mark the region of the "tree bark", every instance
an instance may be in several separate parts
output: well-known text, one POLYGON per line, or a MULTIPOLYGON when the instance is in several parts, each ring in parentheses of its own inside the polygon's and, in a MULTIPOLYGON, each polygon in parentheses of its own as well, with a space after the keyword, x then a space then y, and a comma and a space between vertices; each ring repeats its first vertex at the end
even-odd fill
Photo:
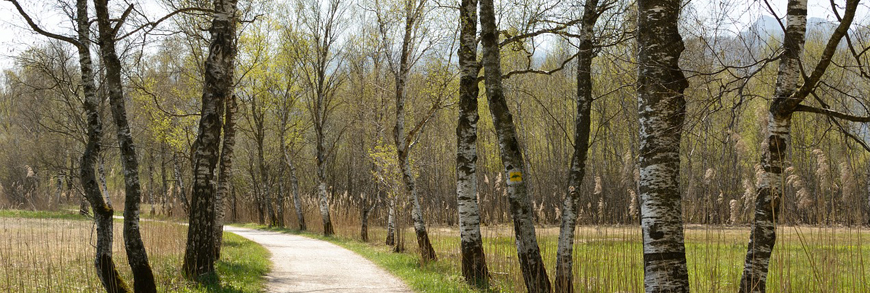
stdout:
POLYGON ((803 0, 790 0, 787 9, 787 21, 783 43, 783 47, 774 95, 769 110, 767 135, 762 152, 761 164, 764 171, 756 191, 756 208, 740 286, 740 292, 765 292, 769 262, 776 240, 776 223, 779 212, 782 193, 781 187, 783 170, 788 167, 787 152, 791 128, 791 118, 806 97, 812 93, 827 68, 832 62, 833 56, 842 38, 847 34, 855 15, 859 0, 847 0, 841 21, 828 40, 817 64, 809 76, 805 76, 802 84, 798 85, 803 73, 801 66, 801 56, 805 42, 807 15, 807 2, 803 0))
POLYGON ((395 233, 396 235, 396 217, 395 200, 394 196, 390 198, 388 209, 387 231, 387 235, 385 241, 385 245, 392 246, 396 244, 395 233))
POLYGON ((222 244, 222 239, 225 216, 225 206, 230 184, 230 179, 233 173, 232 168, 234 152, 235 138, 235 117, 237 110, 237 101, 235 95, 230 95, 225 102, 225 118, 223 128, 223 134, 224 134, 220 156, 220 168, 218 178, 218 184, 215 199, 215 228, 214 232, 215 248, 215 258, 220 259, 222 244))
POLYGON ((588 153, 591 121, 591 106, 593 101, 592 90, 592 62, 595 56, 593 45, 593 29, 600 13, 598 6, 598 0, 587 0, 584 6, 584 12, 582 17, 577 66, 577 90, 576 103, 577 111, 575 119, 574 150, 568 173, 568 182, 567 195, 563 202, 560 231, 557 252, 555 278, 554 282, 555 292, 573 292, 573 251, 576 221, 578 213, 577 209, 580 205, 580 187, 585 174, 585 165, 588 153))
POLYGON ((298 178, 296 174, 296 167, 293 163, 292 159, 284 147, 281 147, 284 152, 285 161, 288 166, 290 179, 291 189, 296 216, 298 224, 298 229, 304 231, 307 229, 306 225, 303 211, 302 207, 302 203, 299 196, 299 191, 298 178))
POLYGON ((94 3, 99 34, 99 44, 101 55, 106 71, 106 81, 112 113, 115 122, 122 166, 124 170, 125 186, 124 235, 124 241, 128 259, 133 275, 135 292, 156 292, 156 286, 153 273, 149 263, 147 253, 141 238, 139 223, 139 211, 141 199, 141 189, 138 172, 139 166, 131 131, 127 118, 123 85, 121 78, 122 68, 121 62, 116 52, 115 36, 117 29, 124 21, 118 22, 113 28, 108 11, 108 0, 95 0, 94 3))
POLYGON ((483 288, 487 286, 489 276, 484 253, 480 228, 480 212, 477 199, 477 175, 476 171, 477 153, 476 145, 477 141, 478 104, 479 88, 477 79, 480 71, 480 66, 477 61, 477 0, 463 0, 459 10, 460 45, 458 54, 461 71, 459 93, 459 112, 456 132, 457 138, 457 179, 456 184, 458 217, 461 241, 461 263, 463 276, 468 284, 483 288))
POLYGON ((177 183, 177 189, 178 197, 181 202, 182 209, 184 213, 189 215, 190 211, 190 202, 187 198, 186 194, 186 190, 184 186, 184 182, 181 171, 181 167, 179 163, 177 154, 173 154, 173 174, 175 178, 175 182, 177 183))
POLYGON ((482 60, 485 71, 485 85, 492 118, 498 139, 500 155, 504 169, 504 173, 507 183, 507 191, 511 214, 513 219, 515 232, 518 258, 528 292, 551 292, 551 287, 536 238, 531 196, 529 196, 526 184, 523 180, 523 176, 527 176, 524 162, 517 138, 517 132, 503 92, 500 58, 499 37, 496 24, 493 0, 481 0, 480 5, 481 38, 483 50, 482 60))
MULTIPOLYGON (((315 124, 316 136, 316 173, 318 182, 317 191, 321 216, 323 227, 323 235, 328 236, 332 235, 334 232, 332 224, 328 199, 326 180, 326 175, 325 173, 327 156, 324 143, 323 125, 323 121, 315 124)), ((317 110, 319 112, 325 112, 327 109, 319 109, 326 106, 321 102, 317 110)), ((321 119, 314 119, 317 121, 321 119)))
POLYGON ((216 188, 215 171, 219 158, 219 147, 221 139, 222 117, 225 101, 232 98, 234 81, 233 74, 236 51, 235 45, 237 16, 235 0, 215 0, 213 18, 210 30, 211 37, 208 56, 205 62, 205 72, 199 133, 195 144, 193 189, 188 234, 183 266, 183 272, 190 278, 201 280, 201 276, 214 274, 215 248, 215 204, 216 188))
MULTIPOLYGON (((108 293, 121 292, 130 292, 128 286, 121 278, 112 258, 113 226, 112 218, 114 211, 111 205, 107 204, 102 195, 95 168, 101 151, 102 125, 95 82, 90 51, 90 31, 88 15, 88 0, 77 0, 77 15, 76 19, 78 36, 76 45, 78 53, 84 96, 83 106, 87 120, 88 126, 87 143, 80 162, 80 177, 85 199, 89 202, 94 214, 94 219, 97 232, 97 240, 94 264, 103 287, 108 293)), ((81 210, 87 210, 83 203, 81 210)))
POLYGON ((756 191, 755 214, 740 284, 740 292, 765 292, 769 262, 776 240, 776 221, 779 214, 782 192, 781 188, 782 174, 788 163, 785 158, 790 134, 790 122, 793 109, 776 107, 782 100, 790 98, 795 92, 801 77, 800 64, 805 38, 807 11, 807 1, 793 0, 788 2, 786 28, 773 102, 769 110, 767 136, 763 145, 761 162, 764 172, 756 191))
POLYGON ((250 104, 250 112, 252 119, 254 137, 256 145, 257 157, 257 166, 259 174, 259 180, 254 183, 259 185, 259 190, 260 204, 264 209, 268 220, 267 227, 277 226, 277 221, 271 193, 272 189, 272 185, 269 181, 270 176, 265 157, 265 144, 266 130, 265 125, 266 115, 264 102, 253 95, 250 104))
MULTIPOLYGON (((414 51, 415 30, 422 13, 422 8, 425 2, 407 1, 404 4, 404 31, 398 68, 392 67, 395 78, 396 120, 394 128, 394 140, 397 150, 397 158, 401 171, 406 195, 410 197, 412 205, 411 214, 420 254, 423 262, 436 261, 437 257, 429 239, 414 176, 410 164, 410 153, 413 148, 412 142, 419 133, 405 133, 405 106, 407 98, 406 88, 411 66, 411 55, 414 51)), ((425 123, 428 118, 424 118, 420 123, 425 123)))
POLYGON ((685 102, 682 91, 689 85, 677 63, 684 48, 677 24, 681 0, 640 0, 638 4, 638 84, 637 91, 639 100, 640 144, 639 166, 640 170, 639 188, 641 203, 641 219, 644 254, 644 283, 646 292, 689 292, 689 284, 685 252, 679 187, 680 141, 685 112, 685 102))
POLYGON ((101 155, 98 162, 99 166, 98 168, 99 174, 100 186, 105 202, 109 205, 113 205, 112 202, 111 196, 109 193, 107 185, 106 174, 105 170, 104 157, 101 155))

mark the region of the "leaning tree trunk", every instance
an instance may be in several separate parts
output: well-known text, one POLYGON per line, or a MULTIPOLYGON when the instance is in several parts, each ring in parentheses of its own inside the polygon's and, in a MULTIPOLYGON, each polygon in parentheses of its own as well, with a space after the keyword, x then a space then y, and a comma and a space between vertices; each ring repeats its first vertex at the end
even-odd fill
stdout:
POLYGON ((580 206, 580 187, 585 174, 585 165, 588 153, 591 121, 591 106, 593 101, 592 90, 592 62, 595 55, 593 48, 593 29, 599 15, 598 7, 598 0, 587 0, 585 4, 580 35, 577 69, 577 94, 576 98, 577 112, 575 119, 574 150, 569 169, 567 195, 563 202, 562 215, 556 261, 556 268, 554 284, 555 292, 573 292, 573 251, 576 221, 578 212, 576 208, 580 206))
POLYGON ((457 137, 456 182, 458 217, 461 240, 461 263, 463 276, 468 284, 486 288, 489 276, 484 253, 480 228, 480 213, 477 198, 477 177, 476 170, 477 152, 476 143, 477 139, 478 105, 479 88, 477 79, 480 71, 480 66, 477 61, 477 0, 463 0, 459 12, 460 39, 459 60, 461 71, 459 94, 459 113, 456 133, 457 137))
POLYGON ((121 77, 122 71, 120 60, 117 55, 115 47, 115 34, 121 23, 112 25, 109 16, 107 0, 95 0, 94 3, 99 34, 99 44, 101 55, 106 72, 106 82, 112 114, 115 122, 122 166, 124 170, 125 186, 124 235, 124 241, 128 259, 133 275, 135 292, 156 292, 155 280, 141 236, 139 222, 139 210, 141 199, 141 188, 138 173, 139 166, 131 131, 127 118, 121 77))
POLYGON ((496 24, 493 0, 481 0, 480 5, 481 38, 483 50, 482 60, 485 71, 485 85, 492 118, 498 139, 500 155, 507 180, 507 191, 516 237, 517 254, 523 276, 528 292, 551 292, 551 285, 540 252, 535 233, 534 218, 531 198, 523 178, 526 169, 517 138, 517 132, 503 92, 500 60, 499 37, 496 24))
POLYGON ((646 292, 689 292, 689 283, 684 243, 679 184, 680 152, 680 141, 685 112, 685 102, 682 91, 689 85, 677 63, 684 48, 677 23, 680 12, 681 0, 639 0, 638 5, 638 68, 637 85, 640 127, 639 165, 640 171, 639 187, 641 203, 641 219, 644 255, 644 283, 646 292))
MULTIPOLYGON (((395 78, 396 120, 394 128, 394 140, 396 145, 398 162, 401 170, 406 195, 410 197, 412 205, 411 214, 420 254, 423 262, 436 261, 437 257, 429 239, 414 176, 413 176, 410 163, 410 153, 413 147, 414 133, 409 134, 405 132, 405 106, 407 98, 406 87, 411 66, 410 59, 413 49, 413 34, 420 15, 416 12, 417 5, 406 1, 405 6, 405 25, 398 69, 394 69, 395 78)), ((425 119, 420 123, 426 123, 425 119)))
POLYGON ((219 147, 221 139, 222 117, 225 100, 232 98, 234 81, 233 74, 234 59, 236 54, 235 42, 236 32, 236 0, 215 0, 214 15, 210 30, 211 38, 208 57, 205 63, 205 72, 199 133, 195 143, 193 188, 189 222, 188 237, 184 258, 183 271, 188 277, 200 280, 201 276, 214 273, 215 251, 215 203, 216 189, 215 171, 219 158, 219 147))
POLYGON ((102 125, 99 109, 100 100, 97 96, 91 57, 90 52, 90 32, 88 14, 88 0, 77 0, 77 29, 78 35, 77 44, 84 96, 83 106, 87 120, 88 126, 87 143, 80 162, 80 177, 85 199, 89 202, 94 214, 94 219, 97 232, 96 254, 94 264, 103 287, 109 293, 131 291, 121 277, 112 258, 113 226, 113 218, 114 210, 103 198, 95 168, 101 149, 102 125))
POLYGON ((220 170, 219 170, 217 191, 215 194, 215 222, 214 237, 215 259, 220 259, 222 244, 222 239, 225 214, 225 203, 229 189, 232 172, 232 168, 235 140, 235 115, 237 111, 237 103, 235 95, 231 95, 225 102, 225 118, 223 128, 224 134, 220 156, 220 170))

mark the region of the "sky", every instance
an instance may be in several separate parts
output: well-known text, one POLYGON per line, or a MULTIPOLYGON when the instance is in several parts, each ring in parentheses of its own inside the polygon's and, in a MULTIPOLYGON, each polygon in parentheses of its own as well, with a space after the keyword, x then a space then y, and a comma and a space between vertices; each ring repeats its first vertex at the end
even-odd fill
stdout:
MULTIPOLYGON (((18 55, 29 47, 49 40, 48 38, 33 32, 22 17, 18 14, 14 6, 9 1, 0 1, 0 71, 11 68, 13 64, 13 57, 18 55)), ((75 1, 69 0, 19 0, 23 8, 44 30, 63 35, 74 36, 73 25, 63 13, 57 2, 68 2, 74 5, 75 1)), ((157 0, 133 0, 141 5, 144 11, 151 17, 157 18, 165 11, 157 0)), ((124 1, 110 1, 121 5, 124 1)))
MULTIPOLYGON (((705 23, 704 28, 714 27, 717 23, 713 19, 727 19, 718 23, 719 28, 716 32, 722 34, 735 34, 752 24, 761 14, 770 15, 767 9, 762 6, 764 2, 757 0, 748 1, 744 0, 689 0, 693 8, 683 12, 688 21, 705 23)), ((0 70, 11 68, 13 64, 12 56, 16 56, 29 47, 47 40, 47 38, 33 33, 15 10, 14 6, 9 1, 0 1, 0 70)), ((72 34, 72 24, 66 21, 59 7, 55 4, 62 1, 42 0, 19 0, 30 15, 34 17, 44 29, 57 33, 72 34)), ((828 0, 808 0, 808 16, 832 20, 836 19, 830 11, 828 0)), ((165 10, 158 4, 158 0, 139 0, 145 11, 153 17, 163 14, 165 10)), ((771 4, 779 16, 785 15, 786 0, 771 0, 771 4)), ((867 19, 868 11, 867 4, 862 4, 859 9, 857 20, 867 19)), ((711 34, 709 31, 693 33, 711 34)), ((838 4, 845 0, 836 0, 838 4)))

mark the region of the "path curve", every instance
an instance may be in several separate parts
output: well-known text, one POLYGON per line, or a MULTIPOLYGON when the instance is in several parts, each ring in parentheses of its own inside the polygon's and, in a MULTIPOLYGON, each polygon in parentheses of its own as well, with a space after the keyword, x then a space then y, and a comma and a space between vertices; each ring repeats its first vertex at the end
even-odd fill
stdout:
POLYGON ((263 246, 270 251, 273 264, 271 272, 266 276, 267 284, 267 292, 342 292, 367 293, 412 292, 403 282, 368 260, 346 249, 328 242, 290 234, 228 226, 225 226, 224 231, 231 232, 251 240, 263 246))

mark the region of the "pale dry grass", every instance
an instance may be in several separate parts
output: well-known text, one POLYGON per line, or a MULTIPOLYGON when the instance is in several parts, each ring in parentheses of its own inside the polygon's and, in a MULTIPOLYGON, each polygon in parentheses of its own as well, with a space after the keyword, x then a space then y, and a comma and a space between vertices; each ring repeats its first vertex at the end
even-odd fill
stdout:
MULTIPOLYGON (((96 239, 93 222, 76 220, 15 218, 0 218, 0 288, 0 292, 96 292, 102 290, 94 268, 93 261, 96 239)), ((186 227, 168 223, 142 222, 142 235, 157 281, 159 290, 170 292, 182 286, 184 281, 179 278, 179 269, 186 239, 186 227)), ((131 283, 132 279, 123 246, 122 223, 116 220, 115 224, 113 249, 116 265, 126 281, 131 283)))
MULTIPOLYGON (((831 226, 779 226, 777 230, 777 244, 771 261, 767 292, 870 292, 870 228, 831 226)), ((643 292, 643 267, 641 230, 639 225, 622 225, 618 226, 578 226, 575 231, 574 274, 576 292, 643 292)), ((750 233, 749 226, 714 226, 693 224, 684 226, 691 287, 693 292, 737 292, 750 233)), ((488 267, 496 290, 506 292, 525 292, 516 255, 513 226, 509 224, 481 226, 488 267)), ((457 226, 432 226, 427 230, 440 262, 451 268, 452 278, 460 278, 459 232, 457 226)), ((559 228, 554 226, 536 226, 537 238, 549 275, 553 276, 559 228)), ((337 236, 359 240, 359 218, 355 212, 338 211, 333 214, 337 236)), ((369 243, 382 246, 386 235, 383 220, 372 220, 369 225, 369 243)), ((416 241, 411 223, 405 221, 402 225, 408 253, 417 254, 416 241)), ((309 230, 318 231, 321 227, 317 213, 309 213, 309 230)))

